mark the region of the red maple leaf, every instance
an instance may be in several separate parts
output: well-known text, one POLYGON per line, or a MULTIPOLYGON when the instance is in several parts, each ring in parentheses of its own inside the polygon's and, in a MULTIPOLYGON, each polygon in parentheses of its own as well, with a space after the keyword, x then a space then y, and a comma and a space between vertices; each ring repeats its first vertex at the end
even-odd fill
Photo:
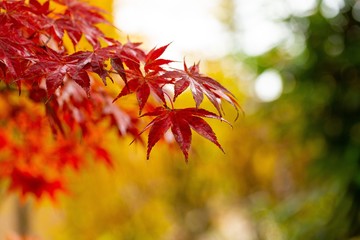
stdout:
POLYGON ((149 52, 146 56, 145 60, 145 64, 144 69, 145 73, 152 71, 158 72, 159 71, 163 71, 165 70, 161 67, 174 61, 165 59, 158 58, 162 55, 169 45, 169 44, 166 45, 158 48, 154 48, 151 50, 149 52))
POLYGON ((61 40, 65 31, 66 31, 75 47, 80 40, 83 34, 88 41, 95 49, 100 47, 99 38, 103 38, 104 36, 103 32, 95 26, 95 24, 102 23, 109 23, 100 13, 105 12, 100 9, 89 5, 85 3, 75 0, 54 0, 58 3, 67 6, 65 13, 57 15, 59 16, 54 23, 55 32, 61 40))
POLYGON ((215 80, 207 76, 205 76, 199 73, 199 63, 195 64, 189 68, 184 61, 184 70, 176 70, 167 72, 164 77, 169 78, 173 78, 175 81, 175 87, 174 102, 176 98, 188 88, 190 88, 197 107, 198 109, 202 102, 205 94, 210 101, 215 107, 218 111, 221 116, 223 112, 221 105, 221 100, 223 99, 233 105, 238 112, 239 106, 232 93, 215 80))
POLYGON ((106 164, 109 168, 113 168, 114 166, 114 164, 111 157, 109 152, 104 148, 100 146, 93 146, 92 150, 94 151, 95 159, 98 160, 99 160, 106 164))
POLYGON ((63 85, 66 79, 72 80, 74 81, 83 88, 85 92, 89 95, 90 91, 90 79, 86 70, 88 68, 86 64, 87 63, 91 64, 93 60, 95 54, 88 56, 88 62, 84 60, 80 52, 79 55, 81 55, 76 57, 72 55, 68 56, 64 53, 55 51, 50 48, 44 47, 44 50, 40 50, 37 56, 31 57, 31 60, 35 62, 32 66, 28 68, 27 75, 27 79, 32 79, 36 82, 45 77, 48 96, 53 95, 58 88, 63 85), (34 80, 34 76, 36 77, 34 80))
POLYGON ((106 85, 106 79, 107 77, 111 78, 108 71, 106 70, 106 66, 105 62, 111 57, 113 53, 112 52, 113 48, 111 45, 110 47, 102 48, 97 49, 93 51, 79 51, 67 57, 67 61, 71 63, 72 65, 76 65, 78 67, 73 69, 81 69, 90 71, 96 73, 102 80, 105 85, 106 85))
POLYGON ((6 24, 7 21, 5 17, 1 18, 1 13, 0 16, 0 80, 5 82, 7 84, 16 83, 20 89, 21 82, 18 80, 22 78, 24 72, 29 64, 29 60, 24 56, 28 56, 32 54, 32 49, 36 48, 32 41, 30 41, 23 37, 19 32, 15 32, 13 27, 9 24, 6 24))
POLYGON ((55 193, 58 191, 65 191, 62 181, 59 179, 51 179, 53 180, 48 179, 40 173, 35 173, 33 169, 26 169, 14 168, 11 173, 10 177, 12 181, 9 188, 11 190, 19 190, 22 196, 24 196, 29 193, 33 193, 37 198, 41 198, 44 194, 48 194, 54 201, 55 197, 55 193))
POLYGON ((148 137, 147 160, 153 147, 163 136, 170 128, 178 145, 179 145, 187 162, 188 154, 191 144, 192 134, 191 129, 192 129, 205 138, 211 141, 223 151, 222 147, 219 143, 215 134, 209 124, 201 118, 211 118, 225 121, 224 119, 213 113, 203 109, 194 108, 178 109, 171 109, 163 107, 159 107, 153 111, 145 114, 142 116, 156 116, 145 128, 140 134, 150 128, 150 131, 148 137))
POLYGON ((132 93, 136 93, 136 95, 139 106, 140 114, 144 107, 151 93, 155 94, 163 103, 166 103, 164 95, 163 86, 172 83, 172 80, 164 77, 164 71, 163 66, 173 61, 159 58, 169 45, 166 45, 156 49, 157 48, 152 49, 145 57, 137 51, 136 52, 136 46, 129 46, 124 50, 120 52, 120 57, 112 59, 112 64, 114 68, 120 75, 126 84, 114 100, 115 101, 119 98, 132 93), (123 64, 124 62, 128 68, 126 71, 123 64))
POLYGON ((137 137, 139 132, 137 128, 138 118, 134 116, 136 116, 136 114, 132 114, 132 113, 120 108, 120 107, 115 104, 113 104, 110 98, 111 97, 103 97, 103 106, 102 106, 100 118, 103 119, 110 118, 110 126, 115 128, 120 136, 124 136, 127 134, 137 137))
POLYGON ((45 17, 49 12, 49 1, 46 2, 42 5, 38 2, 34 0, 30 0, 29 5, 25 6, 24 1, 2 1, 0 4, 0 8, 3 8, 4 10, 0 16, 4 19, 5 17, 7 22, 11 22, 12 28, 17 30, 18 33, 25 35, 30 35, 38 32, 48 25, 51 21, 50 18, 45 17))

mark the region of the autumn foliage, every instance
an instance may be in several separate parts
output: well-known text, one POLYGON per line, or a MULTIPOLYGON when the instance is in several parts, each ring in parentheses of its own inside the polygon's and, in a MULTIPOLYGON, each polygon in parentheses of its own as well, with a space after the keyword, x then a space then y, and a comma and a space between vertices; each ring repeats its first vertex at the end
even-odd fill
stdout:
POLYGON ((184 69, 174 69, 170 66, 173 61, 161 58, 168 45, 156 48, 146 52, 136 43, 130 41, 123 43, 108 37, 100 30, 98 24, 110 24, 102 15, 102 10, 75 0, 53 0, 40 3, 36 0, 1 0, 0 5, 0 107, 0 178, 9 182, 9 189, 19 191, 23 194, 32 193, 38 197, 46 193, 53 197, 58 190, 66 191, 66 184, 63 174, 66 169, 80 170, 86 160, 92 157, 112 167, 113 163, 102 139, 104 132, 115 129, 120 137, 131 135, 133 140, 142 142, 142 133, 148 132, 147 147, 147 159, 155 144, 168 132, 172 133, 187 161, 191 142, 192 130, 214 143, 222 150, 214 132, 204 118, 211 118, 223 121, 221 102, 226 101, 238 109, 238 105, 232 94, 215 80, 200 73, 198 64, 188 67, 184 62, 184 69), (174 106, 174 101, 189 88, 195 102, 193 107, 178 110, 174 106), (216 114, 200 108, 205 95, 217 110, 216 114), (129 103, 126 95, 136 95, 136 106, 129 103), (78 50, 79 42, 87 42, 89 49, 78 50), (116 85, 121 88, 116 92, 116 85))

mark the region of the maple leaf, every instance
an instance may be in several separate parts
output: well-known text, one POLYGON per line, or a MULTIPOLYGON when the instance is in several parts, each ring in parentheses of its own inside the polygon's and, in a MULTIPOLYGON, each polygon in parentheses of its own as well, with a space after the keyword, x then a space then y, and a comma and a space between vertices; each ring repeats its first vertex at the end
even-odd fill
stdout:
POLYGON ((47 1, 42 4, 36 0, 30 0, 29 3, 29 7, 32 11, 33 12, 37 14, 35 15, 39 15, 43 14, 46 15, 50 13, 51 12, 49 8, 50 4, 50 1, 47 1))
POLYGON ((21 81, 19 81, 22 77, 29 64, 29 59, 28 61, 27 56, 31 56, 32 52, 31 48, 35 47, 32 42, 24 38, 10 26, 6 24, 1 25, 1 19, 0 22, 0 64, 1 80, 8 84, 15 82, 18 86, 20 92, 21 81))
POLYGON ((169 45, 163 46, 159 48, 155 48, 150 51, 145 56, 137 51, 137 45, 130 45, 120 52, 120 56, 118 58, 112 59, 112 64, 114 68, 119 74, 125 82, 125 85, 114 101, 124 96, 132 93, 136 93, 140 114, 144 107, 151 93, 153 93, 166 105, 163 88, 167 84, 171 84, 172 80, 164 77, 164 70, 162 66, 172 62, 171 60, 159 59, 169 45), (128 68, 126 71, 123 64, 124 62, 128 68))
POLYGON ((145 52, 140 48, 138 47, 143 43, 139 42, 131 42, 129 39, 119 50, 117 53, 120 54, 120 55, 129 68, 133 68, 134 67, 130 64, 135 60, 137 62, 145 60, 146 56, 145 52), (130 57, 129 61, 127 61, 127 57, 130 57))
POLYGON ((116 52, 115 56, 113 56, 111 60, 111 64, 114 70, 118 73, 125 83, 126 84, 127 84, 127 80, 126 73, 124 65, 126 65, 131 71, 135 71, 141 73, 140 66, 140 62, 145 60, 146 56, 145 52, 139 48, 138 47, 142 44, 140 43, 134 43, 130 41, 123 45, 119 44, 118 45, 119 47, 116 52))
POLYGON ((62 123, 66 124, 69 128, 70 132, 72 132, 78 127, 80 126, 83 136, 86 136, 92 124, 98 123, 97 117, 102 114, 104 106, 106 104, 104 97, 100 96, 97 90, 92 89, 90 98, 83 90, 81 86, 73 81, 66 81, 63 86, 59 91, 51 100, 46 102, 46 112, 50 121, 50 125, 55 133, 59 130, 65 136, 65 132, 62 123))
POLYGON ((103 33, 100 29, 95 26, 95 24, 102 23, 110 23, 99 13, 103 12, 101 9, 94 7, 82 2, 74 0, 55 0, 55 2, 59 3, 67 7, 65 13, 61 14, 58 18, 54 23, 55 32, 58 33, 58 37, 61 39, 65 31, 67 32, 74 46, 79 42, 81 37, 83 34, 90 44, 95 48, 100 47, 99 38, 105 37, 103 33))
POLYGON ((65 191, 62 181, 58 179, 51 180, 46 178, 42 174, 36 173, 31 169, 25 169, 27 168, 21 169, 16 167, 12 171, 10 177, 11 179, 10 190, 20 190, 22 197, 29 193, 34 193, 37 198, 41 198, 45 193, 49 195, 54 201, 55 198, 55 193, 58 191, 65 191))
POLYGON ((81 69, 88 70, 97 74, 102 80, 105 86, 106 84, 106 79, 108 76, 111 80, 111 77, 106 69, 106 65, 105 62, 113 55, 112 51, 113 49, 111 45, 110 47, 102 48, 97 49, 93 51, 80 51, 76 52, 69 56, 68 55, 67 61, 72 63, 73 65, 77 65, 77 69, 81 69))
POLYGON ((52 157, 53 155, 53 161, 56 165, 59 170, 63 170, 66 166, 70 166, 71 167, 75 170, 80 170, 84 159, 76 152, 76 148, 74 148, 74 142, 70 141, 62 140, 57 143, 57 145, 54 150, 51 154, 52 157))
POLYGON ((196 108, 198 108, 202 102, 205 94, 210 101, 215 107, 221 116, 223 112, 221 105, 221 100, 223 99, 231 104, 238 111, 239 106, 232 93, 215 80, 209 77, 203 75, 199 73, 199 63, 195 64, 189 68, 184 61, 184 70, 178 70, 170 71, 164 74, 164 77, 169 78, 175 79, 174 94, 174 100, 189 87, 191 91, 196 104, 196 108))
POLYGON ((166 103, 162 87, 167 84, 171 83, 168 79, 164 78, 160 75, 155 74, 153 73, 149 73, 144 76, 140 73, 134 73, 127 77, 128 83, 123 88, 116 98, 112 101, 115 101, 120 98, 124 96, 132 93, 136 93, 137 100, 139 105, 139 112, 141 112, 148 100, 150 93, 154 93, 163 103, 166 103))
POLYGON ((30 0, 29 5, 25 5, 23 1, 2 1, 2 4, 0 6, 4 11, 2 11, 0 16, 6 18, 7 22, 10 22, 13 28, 17 29, 18 33, 26 34, 25 33, 30 35, 39 31, 50 22, 50 18, 44 16, 49 13, 49 2, 45 2, 42 6, 38 1, 30 0))
POLYGON ((114 164, 112 160, 109 152, 104 148, 100 146, 93 146, 92 150, 95 152, 95 158, 96 160, 100 160, 104 163, 110 168, 113 168, 114 166, 114 164))
POLYGON ((110 97, 103 97, 103 106, 101 112, 101 117, 102 119, 106 118, 110 118, 110 126, 115 127, 117 130, 119 135, 122 136, 129 134, 133 136, 137 136, 138 134, 137 124, 139 119, 133 116, 135 114, 132 114, 122 109, 118 106, 112 103, 110 97))
POLYGON ((63 53, 55 51, 50 48, 45 47, 45 48, 41 50, 35 55, 28 58, 34 62, 27 70, 27 75, 26 79, 30 80, 36 77, 35 81, 44 77, 46 80, 46 84, 47 92, 49 96, 53 95, 56 89, 62 85, 68 69, 66 65, 65 55, 63 53))
POLYGON ((113 57, 110 62, 112 67, 116 71, 126 84, 127 84, 127 77, 126 77, 124 64, 121 58, 119 57, 113 57))
MULTIPOLYGON (((44 47, 44 50, 41 50, 38 56, 30 57, 35 63, 28 68, 27 73, 27 79, 31 79, 36 76, 35 80, 40 79, 44 77, 46 81, 46 87, 48 96, 52 96, 59 87, 63 85, 66 79, 72 80, 82 87, 88 96, 90 93, 90 79, 87 72, 87 69, 92 70, 92 62, 96 62, 93 64, 98 66, 102 63, 97 62, 98 60, 95 54, 87 54, 83 52, 76 54, 68 56, 61 52, 54 51, 50 48, 44 47), (90 67, 86 65, 90 63, 90 67)), ((101 74, 100 69, 99 72, 101 74)))
POLYGON ((164 135, 170 128, 176 141, 183 153, 187 162, 189 149, 190 149, 192 136, 191 129, 212 142, 223 151, 222 147, 218 141, 216 136, 209 124, 202 118, 210 118, 227 121, 213 113, 203 109, 195 108, 175 109, 171 109, 163 107, 160 107, 152 111, 141 116, 156 116, 144 129, 140 134, 150 128, 148 137, 147 154, 147 159, 149 159, 150 153, 153 147, 164 135))
POLYGON ((147 74, 150 71, 164 71, 164 69, 162 67, 162 65, 168 64, 174 61, 170 60, 164 59, 159 59, 159 58, 164 52, 169 45, 169 44, 166 45, 159 48, 154 48, 151 50, 149 52, 146 56, 145 60, 145 64, 144 69, 147 74))

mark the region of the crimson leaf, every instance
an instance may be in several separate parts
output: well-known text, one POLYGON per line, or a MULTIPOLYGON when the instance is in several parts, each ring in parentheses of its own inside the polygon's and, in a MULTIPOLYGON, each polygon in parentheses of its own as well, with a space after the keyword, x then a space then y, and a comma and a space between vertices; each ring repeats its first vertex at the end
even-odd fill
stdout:
POLYGON ((197 107, 198 109, 203 100, 204 93, 210 101, 215 107, 218 111, 221 116, 223 112, 221 105, 221 100, 223 99, 233 105, 237 111, 239 106, 232 93, 215 80, 209 77, 203 75, 199 73, 199 63, 192 66, 189 69, 184 61, 184 70, 176 70, 167 72, 164 77, 172 78, 175 79, 175 87, 174 102, 176 98, 188 88, 190 88, 197 107))
POLYGON ((166 49, 168 45, 163 46, 157 49, 155 48, 145 55, 145 59, 143 54, 137 50, 137 45, 130 45, 130 44, 123 48, 118 57, 112 59, 111 63, 113 67, 119 74, 125 82, 125 86, 114 100, 115 101, 119 98, 132 93, 136 93, 137 100, 139 105, 140 113, 144 107, 151 93, 155 94, 163 103, 166 103, 162 87, 167 84, 172 83, 171 79, 163 77, 164 70, 162 66, 172 62, 172 61, 164 59, 158 59, 166 49), (124 62, 128 69, 125 71, 124 62))
POLYGON ((145 114, 142 116, 156 116, 145 128, 140 134, 150 128, 148 138, 147 153, 147 157, 149 160, 150 153, 153 147, 164 135, 170 128, 174 136, 176 141, 183 153, 187 162, 189 149, 190 149, 192 136, 191 129, 212 142, 223 151, 222 147, 218 141, 216 136, 209 124, 201 118, 211 118, 225 121, 224 119, 213 113, 206 110, 197 108, 175 109, 170 109, 163 107, 159 107, 153 111, 145 114))
POLYGON ((96 48, 100 47, 99 38, 103 38, 104 36, 103 32, 95 26, 95 24, 102 23, 108 23, 100 13, 100 12, 104 12, 100 9, 92 6, 86 5, 88 4, 75 0, 57 0, 55 1, 66 6, 67 8, 64 14, 60 15, 58 19, 56 19, 54 29, 55 27, 55 32, 59 33, 58 36, 61 39, 66 30, 74 46, 79 42, 82 35, 84 34, 85 37, 92 46, 96 48))

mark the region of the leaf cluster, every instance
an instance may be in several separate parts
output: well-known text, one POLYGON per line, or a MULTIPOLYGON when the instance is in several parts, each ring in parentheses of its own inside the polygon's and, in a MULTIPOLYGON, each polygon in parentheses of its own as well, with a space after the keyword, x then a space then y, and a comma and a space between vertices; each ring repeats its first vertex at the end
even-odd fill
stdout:
MULTIPOLYGON (((3 0, 0 4, 0 82, 5 86, 2 97, 6 98, 15 86, 17 91, 37 105, 42 106, 54 136, 62 135, 61 139, 65 139, 79 129, 82 137, 91 136, 98 123, 108 119, 109 127, 117 130, 120 136, 131 135, 136 139, 141 139, 141 134, 149 129, 147 145, 147 159, 153 147, 169 130, 174 136, 187 161, 191 142, 191 129, 212 142, 222 150, 214 132, 204 118, 211 118, 223 121, 223 111, 221 105, 223 101, 230 103, 237 111, 239 107, 232 93, 215 80, 200 73, 198 64, 188 67, 184 61, 184 69, 174 69, 170 67, 173 60, 161 58, 168 45, 155 48, 147 52, 141 48, 141 43, 128 42, 122 43, 105 35, 97 25, 102 23, 110 24, 102 15, 102 10, 77 0, 49 0, 42 3, 37 0, 3 0), (192 94, 195 102, 195 107, 180 109, 174 108, 174 101, 188 88, 192 94), (135 95, 137 102, 137 110, 121 107, 125 95, 135 95), (205 95, 217 110, 216 114, 200 108, 205 95), (109 81, 121 87, 120 92, 115 96, 105 88, 109 81), (76 50, 82 38, 92 47, 87 50, 76 50), (137 130, 141 127, 140 117, 152 118, 143 131, 137 130), (66 38, 70 39, 72 50, 64 43, 66 38), (142 114, 145 108, 147 113, 142 114)), ((24 178, 28 179, 27 170, 21 170, 14 165, 7 175, 16 176, 23 172, 24 178)), ((91 145, 95 152, 109 160, 105 149, 91 145)), ((55 182, 44 186, 44 192, 50 186, 61 189, 61 184, 55 182)), ((23 186, 23 191, 30 191, 29 187, 23 186)), ((16 115, 9 115, 9 121, 16 115)))

